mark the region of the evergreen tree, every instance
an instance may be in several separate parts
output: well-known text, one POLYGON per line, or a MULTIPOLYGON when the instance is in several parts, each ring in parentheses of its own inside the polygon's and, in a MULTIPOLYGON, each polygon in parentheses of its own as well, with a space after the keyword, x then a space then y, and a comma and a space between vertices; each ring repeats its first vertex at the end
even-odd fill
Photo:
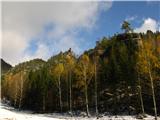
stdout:
POLYGON ((133 31, 134 30, 130 27, 130 23, 126 21, 124 21, 122 25, 121 29, 125 31, 125 33, 128 33, 133 31))

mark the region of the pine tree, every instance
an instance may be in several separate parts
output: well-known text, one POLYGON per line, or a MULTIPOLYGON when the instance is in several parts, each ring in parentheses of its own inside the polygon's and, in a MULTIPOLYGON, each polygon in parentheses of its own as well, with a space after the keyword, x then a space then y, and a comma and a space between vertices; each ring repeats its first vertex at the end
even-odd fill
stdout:
POLYGON ((130 27, 130 23, 126 21, 124 21, 122 25, 121 29, 125 31, 125 33, 128 33, 133 31, 134 30, 130 27))

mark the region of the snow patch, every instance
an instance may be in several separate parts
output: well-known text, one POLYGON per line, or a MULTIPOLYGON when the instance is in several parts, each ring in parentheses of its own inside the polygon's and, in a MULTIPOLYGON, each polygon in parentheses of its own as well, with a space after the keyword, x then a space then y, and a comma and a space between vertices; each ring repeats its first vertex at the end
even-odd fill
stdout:
MULTIPOLYGON (((64 114, 56 113, 40 114, 34 114, 30 111, 19 111, 16 109, 14 109, 14 108, 4 104, 1 104, 0 107, 0 120, 137 120, 136 117, 137 116, 129 116, 125 115, 121 116, 120 115, 114 116, 109 115, 105 116, 106 115, 100 115, 102 116, 98 119, 95 117, 89 117, 91 118, 80 116, 82 117, 76 116, 78 117, 72 117, 68 115, 64 114)), ((143 119, 146 120, 154 120, 154 117, 149 115, 147 115, 147 117, 143 119)), ((160 120, 160 117, 157 119, 160 120)))

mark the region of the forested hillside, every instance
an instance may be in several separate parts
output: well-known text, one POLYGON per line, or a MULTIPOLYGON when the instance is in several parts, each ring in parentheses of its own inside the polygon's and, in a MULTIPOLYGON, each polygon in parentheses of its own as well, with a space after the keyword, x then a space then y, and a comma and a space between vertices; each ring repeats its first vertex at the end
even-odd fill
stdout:
POLYGON ((58 54, 45 61, 38 59, 32 60, 27 62, 21 63, 13 68, 2 77, 2 99, 4 98, 10 101, 11 105, 20 109, 30 109, 39 112, 51 112, 56 111, 63 112, 70 111, 71 114, 78 110, 86 111, 87 115, 89 116, 94 113, 98 116, 98 113, 107 112, 110 114, 134 114, 145 113, 155 115, 155 117, 160 114, 160 32, 153 33, 152 31, 147 31, 147 33, 133 33, 131 29, 125 28, 124 25, 125 33, 115 35, 109 38, 105 37, 98 41, 97 42, 95 48, 86 51, 78 57, 77 57, 71 49, 65 52, 61 52, 58 54))
POLYGON ((1 59, 1 74, 3 74, 7 72, 8 70, 12 68, 12 66, 4 61, 5 60, 1 59))

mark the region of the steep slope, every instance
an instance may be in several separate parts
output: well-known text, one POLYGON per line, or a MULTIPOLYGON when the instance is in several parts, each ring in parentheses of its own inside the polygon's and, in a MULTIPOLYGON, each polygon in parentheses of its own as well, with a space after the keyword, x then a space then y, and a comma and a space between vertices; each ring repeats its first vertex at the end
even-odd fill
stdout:
POLYGON ((1 73, 3 74, 7 72, 8 70, 12 68, 13 67, 2 59, 1 60, 1 73))

